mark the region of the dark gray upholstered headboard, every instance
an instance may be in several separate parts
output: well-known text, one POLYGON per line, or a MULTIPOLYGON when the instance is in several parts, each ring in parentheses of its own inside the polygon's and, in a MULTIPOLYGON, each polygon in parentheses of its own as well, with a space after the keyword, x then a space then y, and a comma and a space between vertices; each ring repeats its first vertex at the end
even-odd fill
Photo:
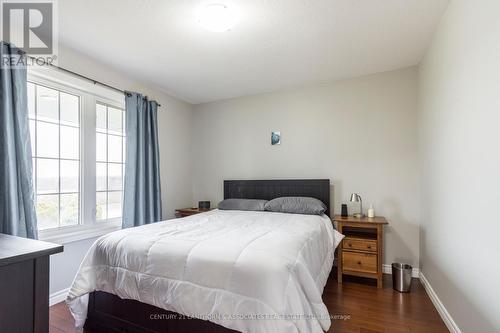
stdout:
POLYGON ((329 179, 304 179, 299 180, 224 180, 224 199, 238 198, 239 199, 255 199, 270 200, 278 197, 297 196, 312 197, 321 200, 327 207, 325 214, 330 216, 330 183, 329 179))

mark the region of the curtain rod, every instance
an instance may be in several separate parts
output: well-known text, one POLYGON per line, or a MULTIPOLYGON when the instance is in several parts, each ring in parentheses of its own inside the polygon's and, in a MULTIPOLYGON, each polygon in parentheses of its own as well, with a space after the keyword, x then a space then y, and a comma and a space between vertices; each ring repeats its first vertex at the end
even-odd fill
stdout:
MULTIPOLYGON (((123 90, 107 84, 96 80, 92 78, 83 75, 67 69, 62 67, 57 66, 52 64, 48 64, 49 66, 78 77, 92 82, 95 85, 99 84, 100 85, 107 88, 120 92, 130 97, 130 93, 127 92, 123 90)), ((28 58, 37 60, 35 58, 28 55, 23 52, 28 58)), ((160 106, 162 105, 157 102, 156 102, 158 107, 162 107, 160 106)))

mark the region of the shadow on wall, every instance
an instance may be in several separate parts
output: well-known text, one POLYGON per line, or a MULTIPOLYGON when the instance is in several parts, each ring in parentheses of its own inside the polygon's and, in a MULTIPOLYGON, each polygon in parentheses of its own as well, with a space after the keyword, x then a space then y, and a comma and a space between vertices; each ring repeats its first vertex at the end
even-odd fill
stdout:
POLYGON ((340 205, 337 208, 336 198, 342 198, 342 181, 335 180, 332 182, 331 189, 331 214, 332 216, 338 212, 339 215, 341 210, 340 204, 342 203, 337 204, 340 205))
MULTIPOLYGON (((468 299, 466 295, 462 291, 463 288, 453 283, 453 280, 450 276, 440 269, 438 264, 434 262, 432 257, 423 253, 422 256, 426 258, 420 262, 425 262, 425 266, 421 266, 421 271, 424 275, 442 303, 462 332, 475 332, 488 333, 499 332, 497 327, 483 315, 476 305, 468 299), (460 304, 449 304, 445 302, 445 296, 442 295, 440 286, 445 285, 447 294, 452 294, 454 299, 461 299, 460 304), (454 317, 454 313, 465 313, 467 316, 454 317), (470 327, 469 323, 473 323, 474 327, 470 327), (458 308, 462 310, 453 311, 458 308), (476 325, 481 322, 481 326, 476 325)), ((425 244, 426 233, 424 228, 420 229, 421 244, 425 244)), ((478 281, 471 281, 471 283, 481 283, 478 281)))
MULTIPOLYGON (((412 249, 407 246, 407 240, 405 241, 398 231, 404 231, 404 234, 409 235, 415 235, 416 237, 420 237, 420 227, 416 221, 409 221, 404 215, 399 205, 395 200, 390 199, 382 201, 382 206, 388 215, 389 223, 392 221, 397 221, 397 225, 396 223, 389 224, 386 232, 390 237, 392 244, 391 244, 398 252, 407 253, 411 253, 411 257, 403 257, 395 256, 393 260, 396 262, 408 263, 415 267, 419 266, 418 260, 420 253, 412 251, 412 249)), ((416 242, 417 249, 420 244, 416 242)))
POLYGON ((335 183, 336 182, 332 183, 331 182, 330 189, 330 217, 332 218, 336 211, 335 208, 335 190, 336 186, 334 185, 335 183))
MULTIPOLYGON (((413 267, 418 268, 419 264, 418 260, 419 256, 419 252, 413 252, 411 248, 407 246, 407 241, 401 237, 401 233, 408 235, 417 235, 419 238, 420 226, 416 223, 411 223, 404 215, 400 208, 400 205, 394 200, 388 199, 381 202, 381 206, 386 213, 390 224, 386 228, 386 240, 384 246, 388 246, 387 242, 390 238, 391 246, 394 249, 396 253, 410 253, 412 257, 402 257, 395 255, 392 260, 395 262, 407 263, 412 265, 413 267)), ((416 242, 418 249, 419 242, 416 242)))

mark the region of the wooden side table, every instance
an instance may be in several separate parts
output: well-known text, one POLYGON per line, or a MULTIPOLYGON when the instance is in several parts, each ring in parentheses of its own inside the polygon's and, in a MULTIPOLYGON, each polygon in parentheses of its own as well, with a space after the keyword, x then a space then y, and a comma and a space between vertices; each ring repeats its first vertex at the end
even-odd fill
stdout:
POLYGON ((342 283, 343 274, 348 275, 377 279, 377 287, 382 289, 382 271, 383 249, 383 226, 389 223, 384 217, 365 218, 356 218, 352 216, 346 217, 335 215, 333 220, 337 225, 337 230, 346 236, 345 237, 338 249, 338 283, 342 283))
POLYGON ((210 211, 212 209, 207 209, 205 210, 194 207, 192 208, 188 208, 176 209, 175 213, 176 217, 180 218, 181 217, 185 217, 201 213, 210 211))

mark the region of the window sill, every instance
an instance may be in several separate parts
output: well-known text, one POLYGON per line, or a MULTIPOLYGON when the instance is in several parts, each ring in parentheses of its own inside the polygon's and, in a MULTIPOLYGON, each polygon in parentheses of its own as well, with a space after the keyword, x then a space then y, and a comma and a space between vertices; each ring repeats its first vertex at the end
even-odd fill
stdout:
POLYGON ((87 239, 99 237, 114 231, 121 230, 121 221, 113 221, 111 222, 106 222, 89 225, 83 225, 39 231, 39 240, 50 242, 63 245, 69 243, 87 239))

